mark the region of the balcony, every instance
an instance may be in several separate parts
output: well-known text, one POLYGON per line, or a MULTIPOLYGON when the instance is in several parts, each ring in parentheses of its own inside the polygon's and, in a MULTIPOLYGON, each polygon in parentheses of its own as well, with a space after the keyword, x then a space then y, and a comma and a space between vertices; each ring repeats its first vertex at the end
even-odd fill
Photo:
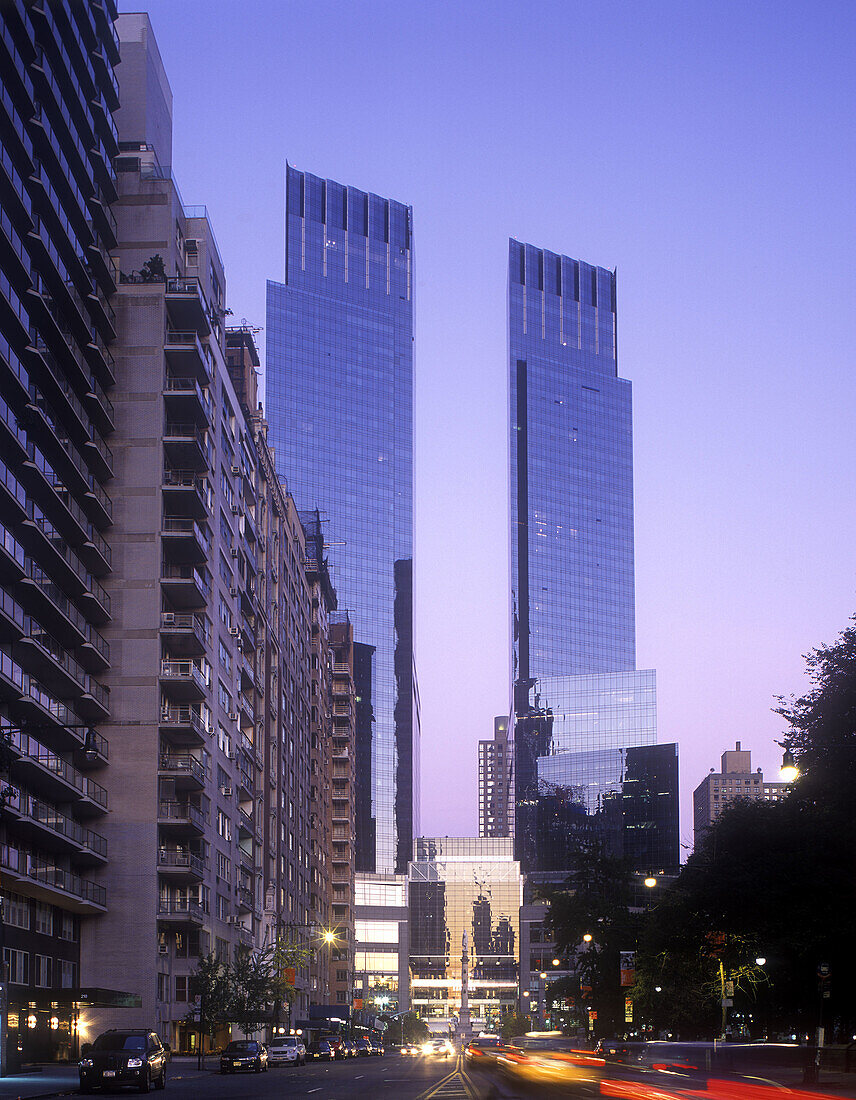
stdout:
POLYGON ((209 403, 196 377, 182 377, 169 374, 166 378, 163 392, 165 409, 168 420, 178 422, 192 422, 206 429, 212 420, 209 403))
POLYGON ((26 884, 26 894, 47 903, 60 906, 81 914, 95 914, 106 912, 106 890, 98 884, 82 877, 41 857, 16 847, 5 845, 0 848, 0 862, 6 887, 26 884))
POLYGON ((161 636, 171 652, 178 656, 199 656, 205 652, 210 640, 210 629, 205 616, 188 612, 170 612, 161 613, 161 636))
POLYGON ((254 898, 252 889, 246 886, 237 886, 237 902, 239 911, 248 912, 254 910, 254 898))
POLYGON ((164 472, 162 485, 165 513, 202 520, 208 516, 207 493, 208 485, 205 477, 192 470, 183 470, 166 468, 164 472))
POLYGON ((160 847, 158 853, 157 868, 159 873, 169 877, 171 881, 198 881, 204 877, 205 864, 202 858, 187 849, 176 847, 160 847))
POLYGON ((206 770, 204 764, 190 753, 172 753, 161 755, 159 766, 159 775, 170 778, 174 781, 176 790, 200 789, 204 787, 206 778, 206 770))
POLYGON ((205 724, 199 712, 190 706, 182 706, 176 707, 166 706, 162 708, 159 723, 161 731, 167 733, 174 742, 190 746, 196 746, 206 743, 209 735, 205 724))
POLYGON ((167 330, 165 337, 164 348, 166 360, 171 370, 177 375, 183 377, 190 375, 203 386, 210 384, 211 376, 207 358, 198 334, 194 331, 185 331, 167 330))
POLYGON ((203 924, 204 916, 201 905, 197 902, 179 898, 160 899, 157 916, 158 923, 171 929, 186 927, 199 927, 203 924))
POLYGON ((202 702, 207 696, 209 685, 209 678, 202 668, 190 660, 172 660, 166 659, 161 662, 160 677, 162 691, 165 697, 186 702, 202 702))
POLYGON ((168 555, 170 561, 198 563, 206 561, 211 552, 211 540, 207 530, 193 519, 175 516, 164 516, 161 526, 161 532, 164 548, 168 555))
POLYGON ((241 809, 239 812, 239 839, 245 839, 254 838, 256 834, 255 831, 255 825, 252 816, 241 809))
POLYGON ((174 330, 193 331, 203 336, 207 336, 211 330, 208 314, 208 306, 199 280, 195 278, 167 278, 166 283, 166 307, 171 326, 174 330))
POLYGON ((206 577, 201 569, 191 564, 175 564, 166 562, 162 564, 161 575, 161 582, 163 589, 169 600, 176 608, 185 609, 203 608, 210 597, 210 586, 206 577))
POLYGON ((209 447, 204 431, 194 422, 169 422, 165 425, 163 441, 166 462, 175 468, 198 472, 207 470, 210 466, 209 447))
POLYGON ((107 843, 104 837, 87 828, 49 804, 26 794, 20 801, 18 809, 20 816, 15 829, 16 837, 29 837, 42 849, 53 850, 73 855, 75 859, 101 863, 107 860, 107 843))
POLYGON ((158 807, 158 825, 162 830, 183 833, 196 833, 202 835, 205 831, 207 817, 201 809, 188 802, 172 801, 160 801, 158 807))

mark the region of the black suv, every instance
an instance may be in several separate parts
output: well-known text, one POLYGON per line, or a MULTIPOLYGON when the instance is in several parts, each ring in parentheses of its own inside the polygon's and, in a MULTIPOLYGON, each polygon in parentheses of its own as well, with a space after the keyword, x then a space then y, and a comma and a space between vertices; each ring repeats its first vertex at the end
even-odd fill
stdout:
POLYGON ((152 1087, 165 1088, 167 1052, 156 1033, 147 1029, 112 1029, 100 1034, 79 1063, 80 1093, 89 1094, 95 1087, 132 1085, 142 1092, 148 1092, 152 1087))

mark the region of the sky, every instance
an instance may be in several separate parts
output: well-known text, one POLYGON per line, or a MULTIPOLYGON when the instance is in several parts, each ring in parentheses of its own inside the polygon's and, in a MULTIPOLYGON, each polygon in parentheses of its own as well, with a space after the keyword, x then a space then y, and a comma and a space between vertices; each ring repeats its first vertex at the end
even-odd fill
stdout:
POLYGON ((236 320, 264 326, 265 279, 284 276, 284 163, 412 204, 414 215, 415 636, 422 709, 422 835, 474 835, 477 831, 477 745, 508 706, 508 616, 506 270, 508 236, 618 270, 619 373, 633 382, 636 515, 637 666, 658 669, 659 741, 680 743, 682 844, 692 845, 691 791, 738 739, 767 774, 778 771, 783 723, 772 711, 776 698, 806 691, 803 654, 836 638, 856 608, 854 300, 856 5, 831 0, 591 2, 549 0, 120 0, 120 10, 149 12, 174 95, 174 171, 186 203, 207 204, 227 271, 227 299, 236 320))

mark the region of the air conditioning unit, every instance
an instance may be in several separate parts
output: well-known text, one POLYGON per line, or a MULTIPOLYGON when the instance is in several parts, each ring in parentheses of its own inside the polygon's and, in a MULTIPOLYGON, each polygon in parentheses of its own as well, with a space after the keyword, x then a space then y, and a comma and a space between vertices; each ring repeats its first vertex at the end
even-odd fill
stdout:
POLYGON ((229 635, 236 637, 239 635, 239 628, 235 626, 229 627, 229 635))
POLYGON ((172 612, 167 612, 162 614, 162 621, 164 625, 171 625, 175 623, 175 614, 172 612))
POLYGON ((229 786, 220 786, 220 792, 224 797, 231 798, 233 794, 233 788, 229 786))
POLYGON ((229 589, 230 596, 237 597, 239 593, 239 589, 234 586, 229 589))
POLYGON ((231 465, 231 473, 237 475, 241 473, 241 469, 239 465, 231 465))
POLYGON ((229 712, 228 717, 230 721, 237 722, 239 717, 238 712, 229 712))
POLYGON ((231 557, 236 559, 238 556, 238 550, 236 547, 232 547, 230 551, 231 555, 231 557))
POLYGON ((168 944, 164 942, 158 944, 158 953, 161 955, 168 955, 168 944))
POLYGON ((241 512, 241 507, 237 504, 233 504, 231 508, 232 514, 238 516, 241 512))

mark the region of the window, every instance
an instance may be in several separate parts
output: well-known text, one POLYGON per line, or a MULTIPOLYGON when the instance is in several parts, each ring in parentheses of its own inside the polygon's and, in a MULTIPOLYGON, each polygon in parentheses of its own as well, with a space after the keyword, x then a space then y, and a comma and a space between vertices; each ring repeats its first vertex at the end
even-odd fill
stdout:
POLYGON ((186 976, 176 976, 175 981, 175 1002, 186 1002, 188 999, 188 977, 186 976))
POLYGON ((64 989, 70 988, 74 988, 76 984, 76 964, 72 961, 61 959, 58 960, 59 978, 60 987, 64 989))
POLYGON ((228 921, 230 917, 230 907, 229 900, 224 896, 218 893, 216 896, 216 914, 218 918, 223 921, 228 921))
POLYGON ((16 893, 7 893, 3 902, 3 917, 6 925, 26 929, 30 929, 30 905, 28 899, 16 893))
POLYGON ((59 923, 59 930, 58 934, 60 939, 69 941, 76 942, 77 936, 75 918, 73 914, 66 912, 60 912, 59 923))
POLYGON ((228 881, 230 877, 230 861, 223 852, 217 851, 217 876, 222 879, 228 881))
POLYGON ((169 1002, 169 993, 170 979, 168 974, 157 973, 157 999, 162 1002, 169 1002))
POLYGON ((231 840, 231 820, 223 811, 218 809, 217 814, 217 826, 218 834, 226 840, 231 840))
POLYGON ((47 904, 40 902, 36 902, 35 907, 35 931, 47 935, 53 935, 53 907, 47 904))
POLYGON ((355 924, 355 938, 358 943, 398 943, 399 937, 399 927, 397 921, 373 921, 356 919, 355 924))
POLYGON ((51 988, 53 984, 53 959, 49 956, 38 954, 34 954, 35 986, 42 988, 51 988))
POLYGON ((4 948, 3 957, 10 983, 29 985, 29 953, 21 950, 4 948))

